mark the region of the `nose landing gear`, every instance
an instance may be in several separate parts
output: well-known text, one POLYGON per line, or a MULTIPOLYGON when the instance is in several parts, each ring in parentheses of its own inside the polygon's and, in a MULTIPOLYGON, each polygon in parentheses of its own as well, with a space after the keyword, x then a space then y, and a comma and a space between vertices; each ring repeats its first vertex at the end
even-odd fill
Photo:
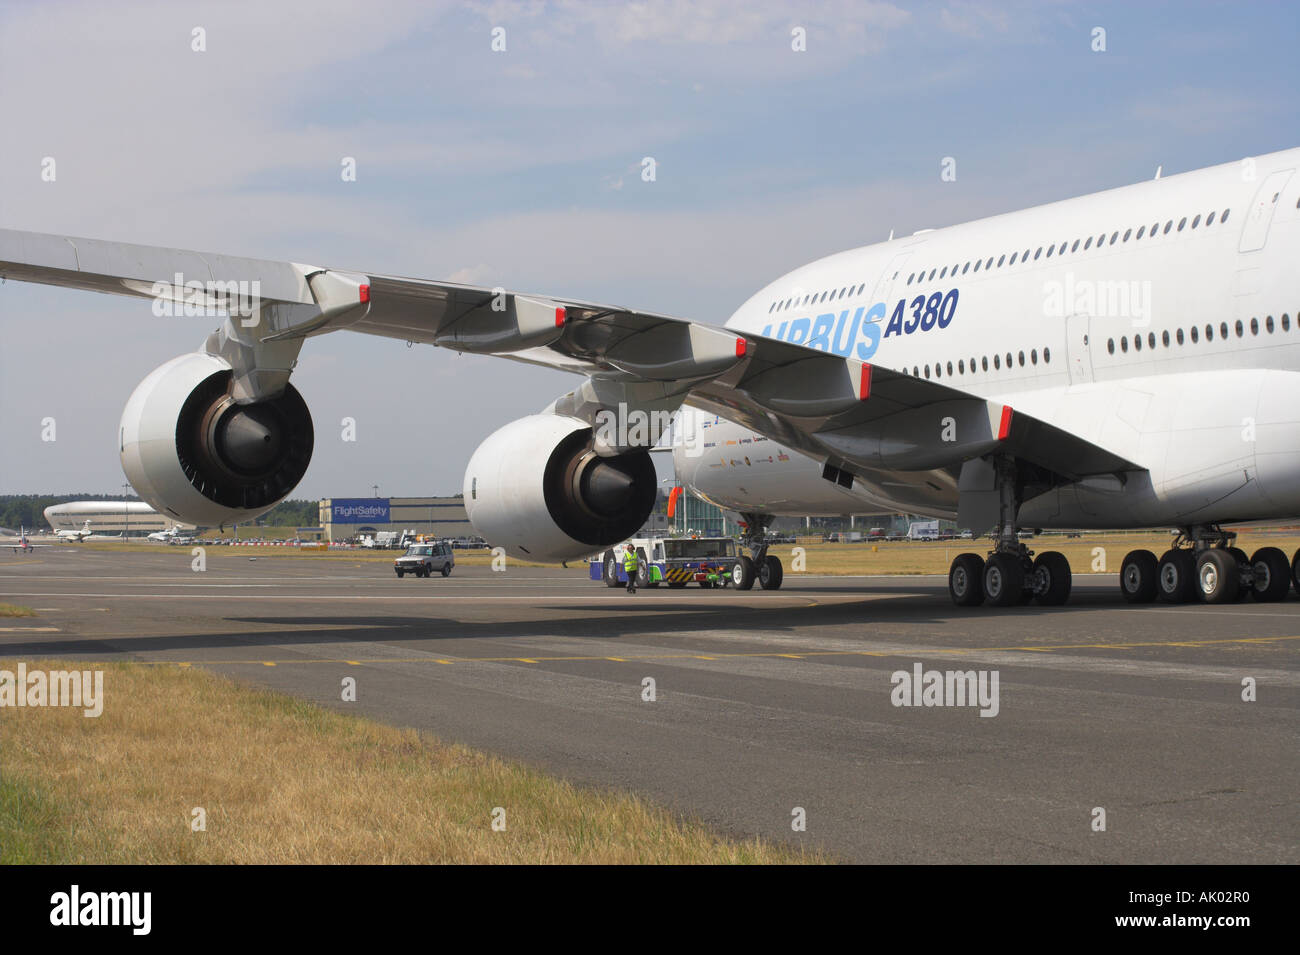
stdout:
POLYGON ((782 563, 778 557, 767 552, 766 528, 773 519, 771 515, 747 513, 742 515, 746 523, 742 544, 750 549, 752 555, 748 558, 741 557, 742 562, 748 561, 749 565, 747 584, 736 583, 742 589, 749 589, 756 579, 761 589, 774 590, 781 588, 784 576, 782 563))

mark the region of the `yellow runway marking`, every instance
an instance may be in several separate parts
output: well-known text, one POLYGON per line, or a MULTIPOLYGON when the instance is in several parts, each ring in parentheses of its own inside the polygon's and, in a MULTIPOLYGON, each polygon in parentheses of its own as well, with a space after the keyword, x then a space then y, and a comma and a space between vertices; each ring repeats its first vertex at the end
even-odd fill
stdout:
POLYGON ((59 628, 49 627, 0 627, 0 632, 61 632, 59 628))
POLYGON ((526 657, 467 657, 454 659, 424 657, 362 659, 357 661, 327 658, 313 658, 272 661, 249 659, 191 661, 151 660, 113 661, 131 664, 171 666, 224 666, 258 664, 265 666, 284 664, 388 664, 434 663, 448 665, 456 663, 518 663, 537 664, 545 662, 606 662, 614 659, 619 662, 688 660, 714 661, 737 658, 802 659, 813 657, 854 657, 961 656, 971 654, 1032 651, 1039 652, 1072 651, 1092 649, 1128 649, 1150 647, 1192 647, 1239 644, 1263 644, 1300 640, 1300 636, 1263 637, 1211 639, 1196 641, 1165 642, 1149 641, 1120 644, 1091 644, 1036 646, 1011 646, 976 648, 901 648, 890 650, 847 650, 805 651, 799 654, 774 651, 718 652, 711 655, 683 652, 670 652, 614 658, 602 655, 565 655, 526 657))

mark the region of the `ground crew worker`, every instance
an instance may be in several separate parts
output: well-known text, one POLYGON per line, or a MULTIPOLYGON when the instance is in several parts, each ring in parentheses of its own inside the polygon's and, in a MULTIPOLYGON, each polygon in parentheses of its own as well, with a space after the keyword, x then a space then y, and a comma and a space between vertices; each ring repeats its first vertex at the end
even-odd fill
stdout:
POLYGON ((631 544, 627 544, 623 560, 624 569, 627 576, 627 593, 636 593, 636 580, 638 565, 638 560, 635 552, 631 544))

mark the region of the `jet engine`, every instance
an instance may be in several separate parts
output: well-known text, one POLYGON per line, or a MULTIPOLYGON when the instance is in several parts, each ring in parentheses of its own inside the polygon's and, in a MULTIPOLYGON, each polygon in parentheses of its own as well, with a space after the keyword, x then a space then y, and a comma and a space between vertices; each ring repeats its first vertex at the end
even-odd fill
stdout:
POLYGON ((469 518, 480 535, 516 558, 553 562, 580 558, 626 539, 643 526, 655 503, 657 490, 656 470, 649 452, 642 450, 601 458, 592 449, 593 428, 579 419, 549 413, 520 418, 493 433, 478 447, 470 461, 464 480, 464 498, 469 518))
POLYGON ((119 435, 119 448, 123 470, 140 497, 159 511, 185 522, 209 527, 250 520, 268 511, 291 492, 304 475, 312 455, 314 435, 310 413, 296 389, 288 384, 279 396, 250 404, 237 404, 231 394, 232 369, 223 359, 204 353, 191 353, 171 360, 150 373, 133 392, 122 414, 119 435))

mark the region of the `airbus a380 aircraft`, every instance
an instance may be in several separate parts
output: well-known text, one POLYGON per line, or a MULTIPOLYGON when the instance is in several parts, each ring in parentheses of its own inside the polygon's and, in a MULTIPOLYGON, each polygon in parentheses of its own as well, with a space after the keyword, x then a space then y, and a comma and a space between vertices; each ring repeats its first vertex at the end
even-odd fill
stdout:
POLYGON ((1121 565, 1121 592, 1131 601, 1286 597, 1297 565, 1274 547, 1246 556, 1224 525, 1300 518, 1300 175, 1300 150, 1290 150, 925 233, 827 257, 780 278, 745 302, 723 328, 616 307, 443 283, 32 233, 0 231, 0 274, 11 279, 146 297, 183 311, 226 310, 200 351, 171 360, 147 376, 127 401, 118 438, 124 471, 143 500, 181 521, 208 526, 250 520, 289 494, 306 471, 314 444, 310 414, 288 377, 305 338, 344 329, 536 363, 585 376, 579 388, 487 437, 471 458, 463 486, 469 517, 481 535, 520 558, 571 560, 621 541, 641 527, 655 501, 656 479, 649 452, 670 414, 678 415, 677 475, 698 494, 745 515, 752 558, 737 567, 736 584, 779 587, 782 564, 765 549, 763 530, 775 515, 895 510, 949 517, 994 541, 989 555, 962 554, 952 564, 949 589, 957 604, 1064 603, 1070 594, 1070 567, 1059 552, 1030 555, 1018 528, 1176 527, 1182 532, 1166 555, 1135 551, 1121 565))

